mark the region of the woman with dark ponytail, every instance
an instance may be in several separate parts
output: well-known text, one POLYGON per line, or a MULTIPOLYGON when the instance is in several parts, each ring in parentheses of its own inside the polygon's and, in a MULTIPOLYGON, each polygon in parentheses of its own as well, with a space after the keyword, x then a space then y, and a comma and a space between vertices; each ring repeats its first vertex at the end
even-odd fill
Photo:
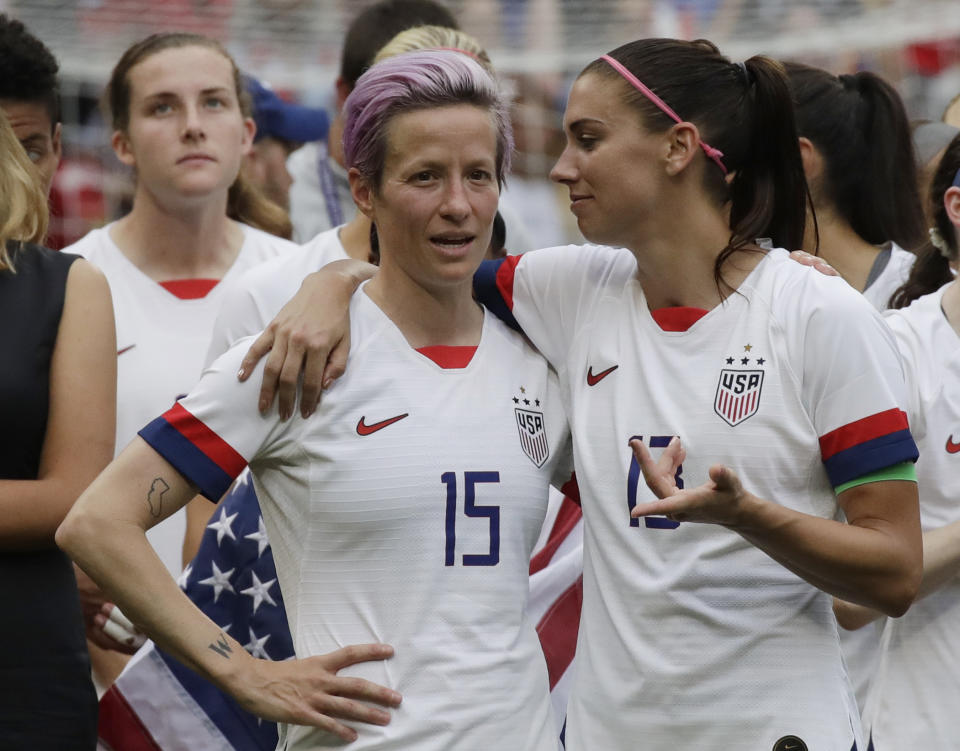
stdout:
MULTIPOLYGON (((960 650, 956 636, 960 623, 960 520, 957 503, 960 492, 960 286, 955 279, 960 247, 960 135, 951 141, 933 177, 929 201, 935 225, 930 231, 931 242, 919 257, 907 284, 897 294, 902 307, 887 313, 885 319, 893 331, 902 354, 909 391, 909 413, 921 456, 917 463, 924 556, 923 577, 917 601, 903 618, 885 620, 881 654, 865 710, 877 751, 954 747, 960 728, 960 650)), ((838 601, 835 609, 842 624, 856 628, 879 617, 879 613, 838 601)))
MULTIPOLYGON (((732 64, 710 42, 645 39, 625 45, 589 64, 573 84, 564 119, 567 143, 551 177, 567 186, 580 229, 594 245, 553 248, 487 263, 474 279, 478 295, 491 311, 518 325, 555 367, 563 381, 574 438, 576 469, 585 523, 583 605, 566 729, 567 751, 726 749, 864 751, 858 714, 838 645, 831 594, 849 597, 889 614, 901 615, 914 597, 922 565, 914 462, 918 453, 899 405, 907 398, 892 337, 875 310, 846 283, 791 262, 786 249, 799 247, 804 235, 807 194, 787 78, 780 63, 763 56, 732 64)), ((345 286, 330 268, 319 275, 337 300, 345 286)), ((537 407, 518 400, 518 414, 537 407)))
MULTIPOLYGON (((195 384, 201 373, 214 322, 226 292, 246 269, 298 246, 275 235, 291 233, 285 212, 244 181, 240 173, 241 160, 251 146, 255 128, 239 69, 224 48, 215 40, 192 33, 156 33, 130 46, 114 68, 104 99, 113 126, 112 145, 120 161, 134 169, 136 182, 132 211, 124 217, 90 233, 66 250, 84 257, 103 271, 111 287, 118 339, 117 452, 123 448, 142 426, 195 384)), ((186 514, 180 513, 152 531, 151 539, 162 560, 175 575, 191 559, 211 513, 208 502, 201 500, 186 514)), ((98 645, 130 650, 104 634, 94 619, 113 611, 80 573, 86 600, 95 676, 108 685, 124 658, 97 649, 98 645)))
POLYGON ((891 295, 905 280, 916 257, 912 253, 926 238, 909 122, 902 101, 892 86, 871 72, 837 76, 823 70, 796 63, 785 63, 793 94, 801 152, 816 214, 816 225, 808 224, 803 246, 806 251, 817 252, 880 311, 889 307, 891 295))

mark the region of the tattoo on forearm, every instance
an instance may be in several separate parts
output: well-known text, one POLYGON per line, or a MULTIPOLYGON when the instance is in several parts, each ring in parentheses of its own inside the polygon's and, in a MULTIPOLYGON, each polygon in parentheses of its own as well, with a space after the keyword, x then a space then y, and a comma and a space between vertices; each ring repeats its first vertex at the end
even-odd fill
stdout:
POLYGON ((230 659, 230 654, 232 654, 232 649, 230 645, 227 641, 225 635, 221 632, 216 642, 208 645, 208 647, 226 659, 230 659))
POLYGON ((167 482, 161 477, 156 477, 152 482, 150 489, 147 495, 147 501, 149 505, 151 514, 155 518, 160 517, 162 510, 162 502, 163 496, 170 488, 167 482))

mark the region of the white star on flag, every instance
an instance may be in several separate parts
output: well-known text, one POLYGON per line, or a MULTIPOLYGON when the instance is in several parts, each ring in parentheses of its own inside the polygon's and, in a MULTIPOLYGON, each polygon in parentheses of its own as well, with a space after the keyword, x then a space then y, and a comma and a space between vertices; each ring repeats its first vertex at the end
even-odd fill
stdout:
POLYGON ((260 605, 265 601, 271 605, 276 606, 277 604, 269 594, 269 590, 276 581, 276 579, 272 579, 266 582, 261 582, 255 572, 251 572, 253 582, 250 588, 241 591, 241 594, 247 595, 253 597, 253 613, 256 613, 260 605))
POLYGON ((243 646, 254 658, 271 659, 263 647, 270 637, 269 633, 259 639, 252 628, 250 626, 249 631, 250 642, 243 646))
POLYGON ((186 566, 186 567, 182 572, 179 578, 177 579, 177 583, 181 589, 186 590, 189 579, 192 573, 193 569, 192 562, 186 566))
POLYGON ((229 580, 235 569, 231 569, 225 572, 221 572, 216 563, 212 561, 212 576, 197 583, 212 586, 214 589, 214 602, 217 602, 222 591, 226 590, 234 594, 236 593, 229 580))
POLYGON ((232 529, 232 523, 239 513, 235 512, 228 517, 226 514, 226 509, 222 509, 218 520, 208 524, 207 529, 211 529, 217 531, 217 540, 218 548, 224 536, 228 536, 233 540, 237 540, 232 529))
POLYGON ((261 556, 269 545, 269 542, 262 516, 258 517, 258 531, 253 533, 247 534, 244 539, 250 539, 256 541, 258 544, 258 557, 261 556))

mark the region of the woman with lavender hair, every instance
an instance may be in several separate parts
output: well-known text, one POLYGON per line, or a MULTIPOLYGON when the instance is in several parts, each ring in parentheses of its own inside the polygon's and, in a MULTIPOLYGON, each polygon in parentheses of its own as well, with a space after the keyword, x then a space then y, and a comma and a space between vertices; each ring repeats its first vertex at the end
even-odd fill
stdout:
POLYGON ((449 750, 469 738, 470 746, 547 751, 557 749, 546 666, 534 626, 524 613, 530 555, 546 512, 549 482, 568 468, 568 432, 556 377, 540 354, 472 299, 472 278, 487 249, 513 142, 506 107, 494 80, 472 59, 453 50, 405 54, 379 64, 363 75, 346 103, 345 151, 354 201, 378 228, 382 270, 352 301, 351 373, 331 389, 314 415, 283 421, 277 411, 257 413, 258 379, 239 384, 235 375, 251 340, 242 340, 214 363, 191 394, 149 425, 84 494, 58 532, 58 541, 158 645, 217 684, 253 713, 281 723, 281 749, 323 748, 354 740, 352 748, 449 750), (284 663, 256 659, 194 606, 164 572, 143 533, 199 492, 216 500, 249 462, 271 542, 298 658, 284 663))

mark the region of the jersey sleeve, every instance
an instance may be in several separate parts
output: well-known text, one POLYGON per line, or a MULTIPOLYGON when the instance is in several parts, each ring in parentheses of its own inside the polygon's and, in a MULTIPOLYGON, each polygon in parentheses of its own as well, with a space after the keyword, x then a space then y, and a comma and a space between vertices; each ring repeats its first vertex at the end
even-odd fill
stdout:
POLYGON ((487 308, 509 325, 525 334, 548 360, 556 367, 560 366, 572 340, 578 331, 578 324, 606 287, 620 287, 636 273, 635 261, 628 251, 598 246, 564 246, 533 251, 520 255, 483 263, 474 278, 474 286, 477 297, 487 308))
POLYGON ((262 362, 247 382, 239 383, 236 374, 251 339, 247 338, 240 341, 205 371, 200 381, 189 394, 139 431, 139 435, 211 501, 217 502, 234 480, 254 458, 267 454, 280 433, 287 429, 274 408, 268 415, 261 415, 257 407, 262 362))
POLYGON ((204 366, 209 368, 218 358, 226 352, 241 338, 257 334, 265 328, 270 319, 264 320, 264 314, 253 292, 250 280, 254 278, 248 272, 233 286, 226 293, 215 322, 204 366))
POLYGON ((788 322, 787 337, 791 331, 801 334, 794 342, 801 364, 802 400, 818 434, 822 460, 832 485, 837 488, 863 477, 919 458, 904 408, 907 402, 907 392, 902 365, 891 333, 870 303, 839 279, 819 279, 806 274, 807 283, 799 286, 800 303, 793 297, 793 320, 788 322))
POLYGON ((884 321, 892 330, 900 355, 905 374, 907 397, 905 407, 913 434, 916 440, 922 441, 926 434, 926 414, 923 404, 922 392, 925 383, 930 377, 937 378, 936 374, 930 372, 929 364, 918 337, 918 333, 900 311, 889 311, 884 314, 884 321))

